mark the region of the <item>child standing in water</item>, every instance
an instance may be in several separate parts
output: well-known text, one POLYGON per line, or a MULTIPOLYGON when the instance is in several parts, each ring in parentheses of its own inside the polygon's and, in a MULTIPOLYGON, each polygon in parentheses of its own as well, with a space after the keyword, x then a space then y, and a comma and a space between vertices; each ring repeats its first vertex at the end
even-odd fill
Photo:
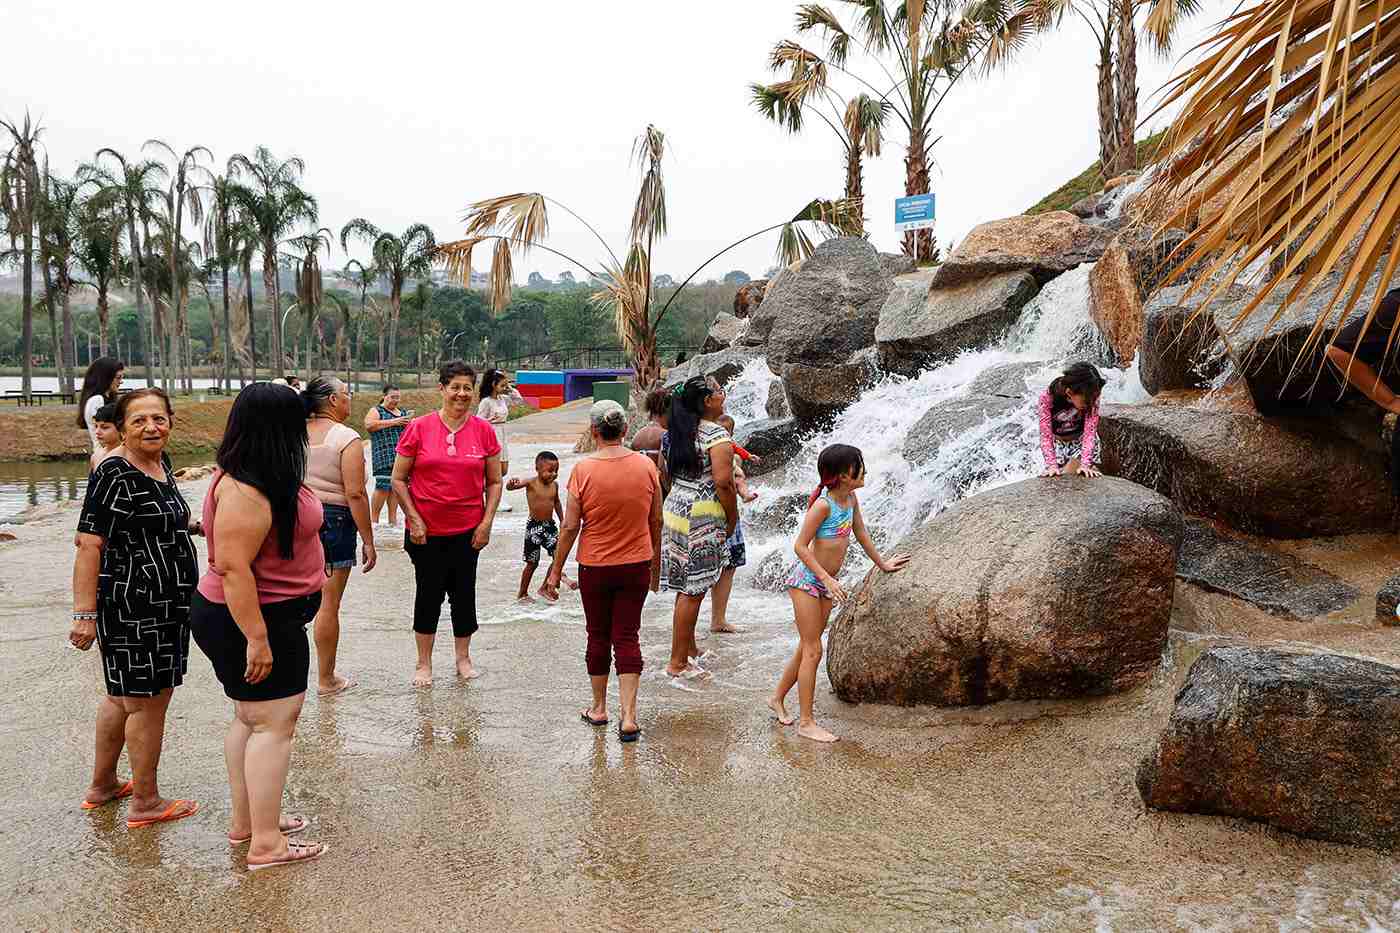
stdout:
MULTIPOLYGON (((520 600, 528 600, 530 582, 539 563, 542 548, 554 557, 559 535, 559 528, 555 515, 562 521, 564 514, 558 491, 557 479, 560 467, 558 456, 551 451, 541 451, 535 459, 536 475, 527 480, 512 478, 506 483, 509 490, 526 489, 529 512, 524 541, 523 553, 524 563, 518 596, 520 600)), ((576 583, 564 577, 564 581, 571 589, 577 589, 576 583)))
POLYGON ((842 566, 852 534, 875 565, 882 571, 890 574, 904 569, 910 558, 902 554, 886 560, 877 550, 865 526, 855 491, 865 486, 865 470, 861 451, 854 447, 838 443, 824 448, 817 461, 820 484, 814 491, 793 549, 800 562, 786 581, 801 641, 786 667, 768 705, 783 726, 794 722, 785 707, 785 699, 794 684, 798 686, 800 711, 798 734, 820 742, 834 742, 838 737, 814 722, 813 707, 817 669, 823 653, 822 637, 835 601, 844 601, 848 596, 836 578, 842 566))
POLYGON ((1045 463, 1044 476, 1081 475, 1091 478, 1103 475, 1097 468, 1099 457, 1097 438, 1100 394, 1106 381, 1092 364, 1085 362, 1071 364, 1039 397, 1039 424, 1042 452, 1045 463))

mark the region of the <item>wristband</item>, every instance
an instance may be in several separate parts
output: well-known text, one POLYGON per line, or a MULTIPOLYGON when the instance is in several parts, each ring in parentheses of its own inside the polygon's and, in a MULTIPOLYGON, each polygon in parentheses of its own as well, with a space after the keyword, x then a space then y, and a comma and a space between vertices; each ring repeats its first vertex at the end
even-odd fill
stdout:
POLYGON ((96 621, 98 616, 97 611, 73 611, 72 615, 73 621, 96 621))

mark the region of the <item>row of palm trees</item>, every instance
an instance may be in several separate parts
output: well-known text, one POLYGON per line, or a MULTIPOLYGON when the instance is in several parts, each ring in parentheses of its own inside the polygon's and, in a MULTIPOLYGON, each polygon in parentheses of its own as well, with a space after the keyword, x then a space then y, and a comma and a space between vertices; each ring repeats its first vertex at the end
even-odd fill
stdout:
MULTIPOLYGON (((290 263, 296 284, 291 307, 305 316, 306 364, 312 366, 312 334, 326 299, 320 253, 329 254, 336 235, 319 224, 319 203, 303 186, 304 163, 298 158, 280 158, 265 147, 230 156, 220 169, 204 145, 178 151, 159 139, 148 140, 137 158, 103 147, 68 180, 53 173, 43 153, 43 128, 26 115, 23 121, 0 121, 10 143, 0 164, 0 214, 10 246, 0 256, 21 269, 23 394, 31 393, 36 272, 42 282, 42 300, 53 333, 60 388, 70 392, 74 378, 72 294, 80 285, 95 291, 100 352, 108 353, 111 297, 118 286, 130 289, 145 345, 145 376, 149 383, 190 392, 193 380, 193 346, 188 314, 191 288, 199 288, 210 303, 220 384, 231 388, 235 367, 240 381, 259 368, 253 287, 253 260, 259 256, 271 335, 265 365, 274 377, 284 375, 282 265, 290 263), (214 312, 213 290, 220 292, 222 308, 214 312)), ((428 275, 437 246, 431 229, 415 223, 400 236, 380 229, 363 217, 344 224, 338 238, 344 249, 354 240, 370 247, 371 262, 350 261, 341 275, 359 291, 358 326, 377 304, 369 292, 382 280, 389 285, 389 366, 391 379, 397 360, 397 332, 405 284, 428 275)), ((332 294, 342 316, 335 361, 350 369, 352 310, 332 294)))
MULTIPOLYGON (((905 195, 929 194, 934 117, 962 78, 1004 67, 1036 36, 1061 28, 1065 22, 1083 21, 1094 34, 1099 50, 1097 96, 1100 162, 1105 179, 1136 168, 1138 21, 1142 21, 1156 50, 1166 53, 1182 20, 1197 10, 1199 0, 972 0, 968 3, 934 0, 844 0, 845 18, 820 4, 806 3, 797 6, 796 33, 820 37, 825 51, 814 51, 793 40, 782 40, 773 47, 767 64, 781 79, 749 85, 753 104, 761 114, 793 133, 802 131, 811 117, 830 129, 841 142, 846 200, 863 202, 863 160, 880 155, 888 122, 896 118, 906 132, 905 195)), ((906 232, 903 250, 911 256, 934 257, 932 231, 906 232)))

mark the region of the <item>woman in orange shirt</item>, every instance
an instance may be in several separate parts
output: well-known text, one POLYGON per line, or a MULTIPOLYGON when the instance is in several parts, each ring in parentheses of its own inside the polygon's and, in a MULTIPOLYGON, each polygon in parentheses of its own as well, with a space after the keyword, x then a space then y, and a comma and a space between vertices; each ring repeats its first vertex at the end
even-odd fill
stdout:
POLYGON ((592 687, 592 705, 581 712, 582 720, 595 727, 608 725, 607 686, 612 658, 618 674, 621 712, 618 735, 623 742, 633 742, 640 736, 636 707, 642 664, 639 640, 641 613, 648 592, 659 588, 662 503, 658 470, 649 457, 623 447, 622 439, 626 431, 626 414, 618 403, 606 400, 595 403, 590 412, 591 432, 598 450, 574 466, 568 484, 568 505, 554 560, 542 588, 543 595, 556 600, 564 565, 582 528, 579 556, 579 591, 584 605, 587 634, 586 664, 592 687))

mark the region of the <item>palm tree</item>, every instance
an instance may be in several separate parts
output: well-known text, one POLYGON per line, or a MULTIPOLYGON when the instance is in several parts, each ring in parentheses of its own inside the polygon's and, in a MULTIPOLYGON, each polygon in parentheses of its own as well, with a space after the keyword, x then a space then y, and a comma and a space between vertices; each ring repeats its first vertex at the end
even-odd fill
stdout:
POLYGON ((271 303, 271 342, 274 348, 271 364, 273 377, 283 376, 280 285, 277 248, 285 235, 297 226, 316 223, 319 211, 316 199, 301 188, 299 183, 304 170, 304 161, 295 157, 279 161, 266 147, 258 146, 252 158, 238 153, 229 160, 229 165, 240 178, 246 177, 251 184, 236 186, 236 196, 251 226, 256 230, 263 259, 264 286, 271 303))
POLYGON ((21 265, 22 287, 22 372, 21 393, 27 397, 32 391, 33 325, 33 244, 40 192, 40 178, 36 150, 43 129, 26 114, 23 125, 0 119, 0 127, 8 132, 12 143, 0 167, 0 208, 7 216, 10 245, 9 255, 17 259, 21 265))
POLYGON ((221 378, 225 389, 231 389, 231 368, 232 362, 230 290, 229 272, 236 262, 239 240, 239 201, 236 195, 236 183, 232 180, 233 168, 230 163, 222 176, 206 171, 210 202, 204 230, 204 252, 209 257, 221 280, 223 330, 221 378))
POLYGON ((81 283, 91 286, 97 293, 97 310, 99 325, 99 349, 102 356, 108 355, 109 339, 109 296, 112 286, 120 280, 124 261, 119 247, 122 222, 117 203, 109 193, 99 193, 85 200, 78 216, 73 257, 87 276, 87 280, 81 283))
POLYGON ((662 162, 666 149, 664 133, 650 125, 636 141, 634 153, 642 167, 641 185, 633 209, 625 260, 620 258, 595 229, 564 204, 539 193, 518 193, 472 203, 466 218, 466 238, 439 246, 438 258, 458 281, 470 283, 472 251, 483 241, 494 241, 489 286, 494 311, 498 314, 509 304, 513 282, 513 248, 524 254, 539 248, 576 265, 601 286, 591 299, 612 313, 616 328, 636 374, 631 389, 634 410, 640 410, 641 399, 660 381, 661 365, 657 350, 657 331, 673 301, 700 271, 734 247, 769 232, 780 230, 779 252, 786 263, 810 254, 814 244, 800 225, 809 221, 820 231, 855 232, 860 214, 859 206, 846 201, 813 201, 791 220, 769 226, 730 244, 702 263, 657 309, 654 297, 651 259, 656 240, 669 231, 662 162), (597 270, 543 243, 549 235, 548 205, 554 205, 579 221, 596 237, 608 256, 597 270))
POLYGON ((51 331, 56 350, 55 358, 60 390, 68 394, 73 388, 73 321, 71 307, 72 276, 78 219, 82 207, 81 184, 60 179, 51 174, 46 163, 44 168, 38 224, 41 257, 51 331), (61 306, 62 333, 56 325, 54 303, 56 298, 61 306))
MULTIPOLYGON (((905 195, 929 194, 932 121, 944 100, 963 75, 979 62, 984 70, 998 66, 1027 41, 1033 22, 1031 14, 1007 0, 972 0, 959 12, 946 3, 908 0, 893 6, 885 0, 846 0, 854 9, 854 25, 848 27, 824 5, 804 4, 798 7, 796 29, 799 33, 820 32, 828 47, 821 56, 789 40, 776 44, 768 60, 773 70, 788 69, 788 80, 779 83, 786 108, 801 108, 826 95, 833 71, 866 89, 876 101, 889 105, 907 131, 905 195), (868 78, 855 72, 851 52, 863 52, 880 74, 868 78)), ((906 232, 903 247, 907 255, 931 256, 935 253, 932 230, 906 232)))
MULTIPOLYGON (((378 282, 380 275, 378 268, 372 263, 368 267, 355 258, 347 262, 340 275, 342 279, 351 282, 360 294, 360 308, 356 323, 353 343, 347 357, 347 373, 350 358, 357 355, 362 345, 362 331, 365 317, 368 290, 378 282)), ((348 340, 350 336, 348 317, 346 322, 348 340)), ((351 381, 347 376, 347 382, 351 381)))
POLYGON ((373 264, 388 280, 390 290, 389 327, 389 381, 393 381, 398 361, 397 352, 397 335, 404 284, 411 278, 423 278, 429 275, 438 248, 432 231, 427 225, 419 223, 409 226, 400 237, 382 230, 363 218, 355 218, 345 224, 340 233, 340 241, 343 249, 347 249, 350 238, 360 239, 370 244, 373 264))
POLYGON ((131 163, 115 149, 103 148, 95 153, 94 162, 79 167, 79 177, 98 186, 100 190, 113 193, 121 200, 128 231, 130 260, 133 268, 131 279, 139 325, 143 332, 144 344, 144 371, 147 385, 154 386, 153 367, 155 358, 154 347, 160 329, 153 295, 151 320, 146 320, 143 296, 144 278, 142 243, 137 231, 137 221, 141 220, 144 230, 152 200, 161 193, 156 183, 165 177, 165 167, 155 160, 147 160, 131 163), (117 173, 110 172, 102 163, 104 158, 116 163, 117 173))
POLYGON ((1101 174, 1107 179, 1137 168, 1137 57, 1138 36, 1136 20, 1143 17, 1149 25, 1148 36, 1159 55, 1169 54, 1180 24, 1200 9, 1199 0, 1028 0, 1026 6, 1039 32, 1059 28, 1071 12, 1088 26, 1098 45, 1097 109, 1101 174))
MULTIPOLYGON (((1336 289, 1318 313, 1299 360, 1328 340, 1357 307, 1372 276, 1381 269, 1381 286, 1369 302, 1368 329, 1400 259, 1392 241, 1400 219, 1400 98, 1394 93, 1400 70, 1399 10, 1383 5, 1354 6, 1325 4, 1315 0, 1263 0, 1228 17, 1202 46, 1201 62, 1175 79, 1160 106, 1184 105, 1171 129, 1151 194, 1174 206, 1165 224, 1184 224, 1212 198, 1223 206, 1199 217, 1199 224, 1174 253, 1166 284, 1182 277, 1195 261, 1207 263, 1191 287, 1205 308, 1247 269, 1261 261, 1270 262, 1270 275, 1232 322, 1236 327, 1255 314, 1269 297, 1288 285, 1274 320, 1324 285, 1323 275, 1335 274, 1336 289)), ((1161 28, 1160 17, 1147 23, 1150 30, 1161 28)))
POLYGON ((301 311, 305 318, 305 378, 309 381, 313 375, 312 368, 313 364, 312 349, 313 333, 324 295, 322 273, 319 264, 319 254, 323 247, 329 257, 335 235, 327 228, 321 228, 310 233, 288 239, 284 242, 296 251, 293 260, 296 265, 297 298, 293 308, 301 311))
MULTIPOLYGON (((199 160, 202 155, 213 159, 212 153, 204 146, 193 146, 180 155, 164 141, 150 138, 143 147, 166 151, 176 162, 170 177, 170 186, 164 199, 174 243, 183 244, 183 220, 185 209, 189 210, 192 223, 198 226, 202 220, 202 200, 199 186, 191 183, 190 171, 200 171, 199 160)), ((177 378, 183 377, 185 391, 192 391, 189 354, 188 330, 183 301, 172 301, 176 316, 176 336, 172 337, 169 357, 174 359, 177 378)), ((171 250, 169 257, 169 278, 174 288, 178 281, 176 266, 182 250, 171 250)), ((163 359, 163 369, 167 368, 163 359)), ((169 384, 168 373, 165 380, 169 384)))
POLYGON ((752 102, 762 115, 793 133, 800 132, 804 125, 803 117, 804 111, 814 114, 836 134, 843 147, 845 162, 845 200, 863 205, 863 160, 866 155, 878 157, 882 147, 884 125, 894 105, 862 93, 845 102, 829 87, 816 97, 803 99, 789 104, 787 81, 769 85, 750 84, 752 102))

